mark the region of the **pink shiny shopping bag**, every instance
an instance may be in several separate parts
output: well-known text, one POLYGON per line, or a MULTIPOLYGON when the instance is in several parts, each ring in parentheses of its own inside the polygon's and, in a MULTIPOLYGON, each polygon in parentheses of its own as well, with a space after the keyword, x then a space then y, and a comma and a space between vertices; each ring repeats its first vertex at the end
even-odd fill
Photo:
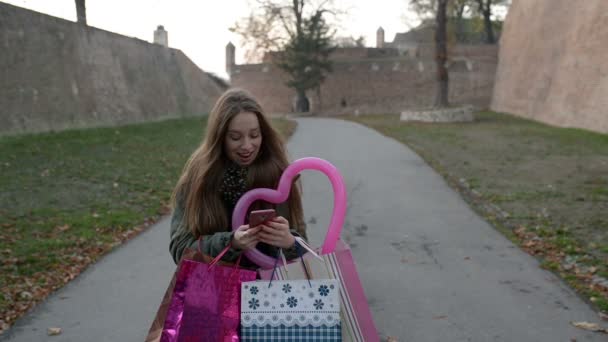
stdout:
POLYGON ((229 246, 210 263, 199 262, 194 260, 182 259, 175 277, 175 283, 160 338, 160 342, 197 341, 208 341, 235 342, 240 340, 238 335, 240 319, 240 291, 242 282, 256 280, 256 272, 239 268, 238 263, 233 266, 224 266, 216 264, 228 250, 229 246))

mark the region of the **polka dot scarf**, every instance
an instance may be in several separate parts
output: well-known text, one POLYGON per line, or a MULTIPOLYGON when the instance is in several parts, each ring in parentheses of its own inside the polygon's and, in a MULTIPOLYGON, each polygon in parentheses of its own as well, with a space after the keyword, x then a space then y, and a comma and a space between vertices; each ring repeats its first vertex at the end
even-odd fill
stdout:
POLYGON ((229 208, 234 208, 237 202, 246 191, 247 171, 247 167, 242 167, 232 162, 225 171, 220 189, 225 205, 229 208))

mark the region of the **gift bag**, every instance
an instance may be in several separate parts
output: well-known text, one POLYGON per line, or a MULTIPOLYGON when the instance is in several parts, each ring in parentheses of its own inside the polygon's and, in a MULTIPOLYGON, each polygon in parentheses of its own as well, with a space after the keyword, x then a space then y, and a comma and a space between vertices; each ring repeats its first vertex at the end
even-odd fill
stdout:
MULTIPOLYGON (((349 248, 345 243, 339 239, 334 252, 317 257, 313 252, 306 253, 303 258, 304 262, 295 262, 277 268, 273 277, 280 280, 307 279, 334 279, 339 283, 342 327, 342 341, 370 342, 379 341, 378 335, 360 279, 357 272, 355 263, 349 248)), ((273 269, 259 271, 261 279, 266 279, 270 280, 273 275, 273 269)))
POLYGON ((342 341, 340 316, 339 281, 327 279, 323 280, 263 281, 247 282, 241 283, 241 341, 342 341))
MULTIPOLYGON (((227 266, 218 265, 218 262, 231 246, 228 246, 214 259, 209 263, 183 258, 180 263, 147 337, 146 341, 176 342, 181 341, 239 341, 238 330, 240 319, 240 297, 241 283, 245 281, 251 281, 256 279, 256 272, 239 268, 238 264, 227 266)), ((198 259, 207 259, 199 256, 198 259)))

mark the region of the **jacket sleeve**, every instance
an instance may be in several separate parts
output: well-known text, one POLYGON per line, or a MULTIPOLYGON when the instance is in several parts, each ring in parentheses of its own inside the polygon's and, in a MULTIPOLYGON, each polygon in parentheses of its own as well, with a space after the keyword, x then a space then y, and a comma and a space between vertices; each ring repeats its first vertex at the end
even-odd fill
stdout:
MULTIPOLYGON (((199 243, 198 238, 194 236, 189 228, 186 224, 184 218, 184 204, 178 201, 178 203, 172 214, 170 232, 170 252, 175 263, 178 264, 186 248, 199 249, 199 243)), ((202 236, 202 240, 200 244, 201 252, 212 257, 216 257, 231 241, 232 237, 232 232, 229 231, 225 232, 220 232, 209 235, 202 236)), ((242 252, 231 247, 221 260, 234 263, 242 252)))

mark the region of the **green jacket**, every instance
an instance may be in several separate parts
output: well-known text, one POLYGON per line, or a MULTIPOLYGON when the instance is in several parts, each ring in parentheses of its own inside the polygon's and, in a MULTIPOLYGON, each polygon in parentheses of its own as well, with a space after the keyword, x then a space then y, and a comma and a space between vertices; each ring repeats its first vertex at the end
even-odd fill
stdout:
MULTIPOLYGON (((174 261, 177 265, 186 247, 199 250, 199 241, 194 236, 184 220, 184 206, 182 202, 178 200, 173 212, 171 220, 170 239, 170 244, 169 248, 174 261)), ((232 236, 231 228, 227 227, 225 231, 212 234, 204 237, 200 245, 201 252, 212 257, 217 256, 230 243, 232 236)), ((231 262, 235 262, 243 251, 231 247, 221 260, 231 262)), ((259 243, 257 247, 264 253, 271 256, 276 256, 277 248, 263 243, 259 243)), ((287 204, 279 204, 276 209, 278 215, 289 218, 289 210, 287 204)), ((293 247, 283 251, 287 259, 292 259, 298 256, 297 250, 293 247)), ((243 257, 241 262, 242 266, 256 268, 254 264, 245 257, 243 257)), ((291 231, 294 236, 300 236, 293 228, 294 223, 290 222, 292 227, 291 231)), ((298 231, 306 231, 304 227, 298 231)), ((307 236, 302 236, 305 240, 307 236)))

